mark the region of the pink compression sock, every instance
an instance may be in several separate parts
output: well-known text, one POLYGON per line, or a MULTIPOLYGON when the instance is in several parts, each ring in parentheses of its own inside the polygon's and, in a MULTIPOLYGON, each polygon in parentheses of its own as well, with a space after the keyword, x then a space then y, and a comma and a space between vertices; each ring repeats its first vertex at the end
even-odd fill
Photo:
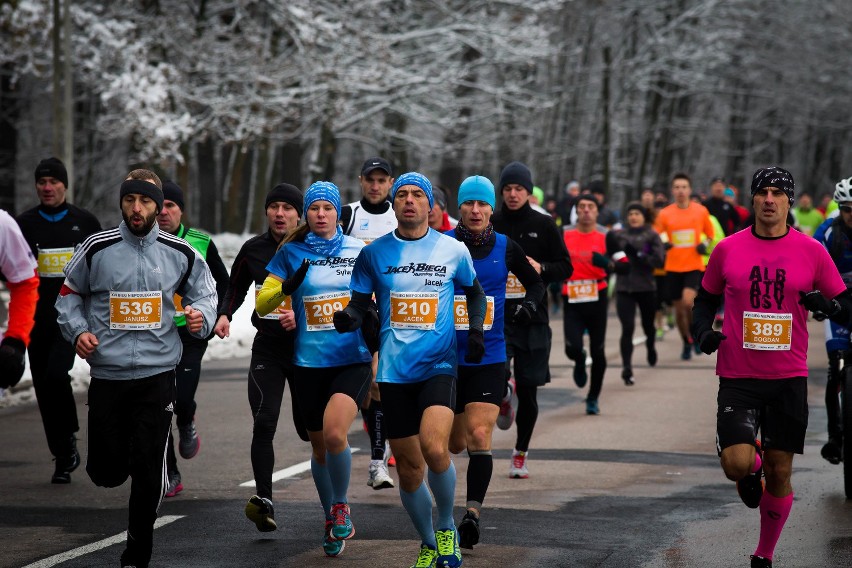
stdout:
POLYGON ((751 473, 755 473, 761 468, 762 464, 762 460, 760 454, 761 453, 756 453, 755 458, 755 463, 751 473))
POLYGON ((759 506, 761 519, 759 542, 754 554, 771 560, 784 525, 789 516, 794 497, 792 493, 784 497, 775 497, 765 490, 759 506))

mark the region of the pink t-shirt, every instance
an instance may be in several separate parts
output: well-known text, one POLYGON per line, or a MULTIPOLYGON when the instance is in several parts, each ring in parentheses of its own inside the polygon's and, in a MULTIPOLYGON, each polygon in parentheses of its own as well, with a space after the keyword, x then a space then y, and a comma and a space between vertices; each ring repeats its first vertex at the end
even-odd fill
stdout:
POLYGON ((719 346, 716 371, 720 377, 774 379, 808 376, 807 357, 808 344, 807 310, 799 304, 800 293, 819 289, 826 298, 833 298, 845 291, 846 287, 827 251, 817 240, 792 229, 783 237, 771 239, 756 237, 750 227, 721 240, 712 252, 702 282, 703 288, 712 294, 724 294, 725 314, 722 332, 728 337, 719 346))

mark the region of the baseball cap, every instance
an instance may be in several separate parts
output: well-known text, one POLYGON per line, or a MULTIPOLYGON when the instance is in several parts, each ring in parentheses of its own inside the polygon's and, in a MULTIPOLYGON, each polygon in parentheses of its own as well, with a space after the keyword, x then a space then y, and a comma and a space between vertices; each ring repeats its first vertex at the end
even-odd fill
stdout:
POLYGON ((380 169, 386 172, 389 176, 393 175, 391 166, 388 161, 380 157, 373 157, 366 160, 362 166, 361 173, 362 176, 369 174, 372 171, 376 169, 380 169))

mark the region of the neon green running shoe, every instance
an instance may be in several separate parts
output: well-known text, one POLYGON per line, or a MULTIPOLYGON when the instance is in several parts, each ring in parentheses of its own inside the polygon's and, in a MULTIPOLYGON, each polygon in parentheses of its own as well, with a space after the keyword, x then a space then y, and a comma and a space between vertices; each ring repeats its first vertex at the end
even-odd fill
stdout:
POLYGON ((439 530, 435 533, 437 544, 437 553, 436 566, 439 568, 458 568, 462 563, 462 557, 459 542, 458 534, 454 526, 448 529, 439 530))
POLYGON ((426 544, 422 544, 420 550, 417 560, 410 568, 435 568, 438 551, 426 544))

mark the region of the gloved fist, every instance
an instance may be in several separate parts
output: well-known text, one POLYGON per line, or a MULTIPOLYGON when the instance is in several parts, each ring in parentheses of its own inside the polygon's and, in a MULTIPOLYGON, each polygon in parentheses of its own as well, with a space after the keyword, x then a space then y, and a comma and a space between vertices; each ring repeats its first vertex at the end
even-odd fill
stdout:
POLYGON ((380 341, 380 324, 376 306, 373 303, 369 308, 360 328, 368 349, 371 354, 378 352, 380 341))
POLYGON ((337 333, 345 333, 355 331, 359 326, 355 318, 345 309, 342 311, 336 311, 333 315, 333 324, 337 333))
POLYGON ((665 242, 664 245, 664 250, 667 251, 668 251, 675 247, 674 246, 671 242, 665 242))
POLYGON ((509 320, 510 324, 515 325, 524 326, 529 324, 537 310, 536 306, 532 302, 524 301, 524 302, 517 304, 512 308, 509 320))
POLYGON ((592 257, 592 264, 597 267, 606 269, 609 265, 610 261, 609 257, 605 256, 605 255, 598 252, 593 252, 592 257))
POLYGON ((465 363, 477 364, 481 362, 485 354, 484 337, 482 330, 471 329, 468 333, 465 358, 465 363))
POLYGON ((813 312, 815 319, 822 320, 827 317, 831 317, 838 313, 841 309, 839 303, 835 300, 830 300, 823 296, 819 290, 814 290, 807 293, 800 291, 800 297, 799 304, 803 305, 807 310, 813 312))
POLYGON ((638 252, 636 248, 630 242, 626 242, 623 248, 623 251, 629 256, 633 256, 637 255, 638 252))
POLYGON ((698 253, 703 256, 707 254, 707 245, 703 242, 698 244, 695 248, 698 253))
POLYGON ((297 288, 301 285, 305 278, 307 272, 311 262, 307 259, 304 259, 300 266, 292 276, 282 282, 282 293, 290 297, 297 288))
POLYGON ((715 330, 707 330, 702 333, 698 339, 699 343, 699 347, 703 353, 709 355, 715 352, 719 347, 722 341, 728 337, 722 333, 715 330))
POLYGON ((25 369, 25 363, 24 359, 26 347, 22 341, 14 337, 5 337, 0 344, 0 388, 9 388, 16 385, 20 381, 25 369))

